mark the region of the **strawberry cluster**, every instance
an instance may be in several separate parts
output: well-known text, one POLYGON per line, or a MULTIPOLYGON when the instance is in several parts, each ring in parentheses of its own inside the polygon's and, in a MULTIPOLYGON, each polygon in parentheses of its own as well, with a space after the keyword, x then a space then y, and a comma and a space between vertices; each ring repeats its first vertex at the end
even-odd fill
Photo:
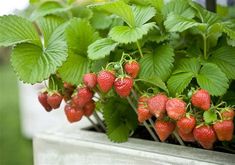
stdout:
POLYGON ((183 141, 189 142, 193 142, 197 141, 203 148, 208 149, 212 149, 214 143, 217 139, 221 141, 228 141, 232 140, 232 138, 234 127, 233 123, 234 113, 234 109, 230 108, 223 108, 220 112, 216 110, 216 107, 211 106, 211 99, 209 94, 205 89, 200 89, 195 91, 191 98, 191 101, 188 105, 182 98, 168 98, 166 94, 160 93, 150 97, 146 95, 141 96, 138 101, 138 110, 137 108, 138 118, 139 122, 141 123, 155 116, 157 118, 155 122, 155 130, 161 141, 165 141, 174 131, 178 132, 183 141), (220 119, 213 122, 214 123, 207 124, 203 121, 203 117, 201 112, 207 111, 212 109, 218 112, 220 119))

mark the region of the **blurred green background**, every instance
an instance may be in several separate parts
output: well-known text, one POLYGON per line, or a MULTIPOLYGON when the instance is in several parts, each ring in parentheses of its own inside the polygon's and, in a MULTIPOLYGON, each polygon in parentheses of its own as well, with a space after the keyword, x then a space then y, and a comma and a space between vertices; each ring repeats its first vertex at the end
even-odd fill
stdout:
POLYGON ((20 115, 19 106, 18 93, 17 78, 12 68, 9 63, 9 58, 8 53, 9 51, 0 47, 0 165, 32 165, 33 161, 32 154, 33 154, 32 147, 32 140, 27 139, 23 137, 21 133, 20 126, 20 115))

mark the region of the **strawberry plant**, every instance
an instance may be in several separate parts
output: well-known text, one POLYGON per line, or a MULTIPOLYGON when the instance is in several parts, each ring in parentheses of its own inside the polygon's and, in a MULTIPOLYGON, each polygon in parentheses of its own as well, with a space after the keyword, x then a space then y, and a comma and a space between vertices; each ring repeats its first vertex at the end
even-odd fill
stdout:
POLYGON ((30 4, 34 9, 28 17, 9 15, 0 17, 0 46, 12 46, 11 64, 13 68, 21 81, 32 84, 48 80, 48 83, 38 97, 39 101, 48 112, 59 107, 62 99, 67 103, 64 109, 68 121, 72 123, 81 120, 84 116, 92 123, 97 131, 104 131, 110 140, 116 142, 124 142, 133 134, 137 127, 145 127, 153 140, 202 147, 206 149, 221 148, 230 152, 234 152, 230 146, 234 145, 235 141, 234 137, 235 73, 235 24, 233 19, 223 18, 216 14, 208 11, 198 4, 190 0, 177 0, 166 3, 162 0, 119 0, 107 2, 97 2, 81 3, 72 0, 68 1, 46 1, 30 4), (98 126, 90 119, 91 114, 98 120, 98 126), (99 113, 103 114, 103 119, 100 118, 99 113))

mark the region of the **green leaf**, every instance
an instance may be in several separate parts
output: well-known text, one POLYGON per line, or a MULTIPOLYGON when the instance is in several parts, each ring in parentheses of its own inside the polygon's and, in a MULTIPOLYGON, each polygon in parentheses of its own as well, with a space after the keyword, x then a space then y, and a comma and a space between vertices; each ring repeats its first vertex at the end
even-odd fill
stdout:
POLYGON ((91 44, 88 48, 88 57, 92 60, 96 60, 100 59, 105 58, 105 56, 109 55, 111 51, 113 51, 118 45, 118 43, 117 43, 112 40, 108 38, 106 38, 98 40, 91 44))
POLYGON ((109 31, 109 37, 110 35, 111 39, 117 42, 126 44, 129 43, 135 42, 142 38, 142 37, 148 33, 148 31, 155 27, 155 23, 147 23, 139 27, 135 27, 133 28, 126 26, 117 26, 111 29, 110 33, 109 31))
POLYGON ((65 22, 63 18, 53 15, 50 15, 43 17, 39 19, 38 20, 37 22, 41 31, 43 35, 44 41, 44 45, 46 46, 48 45, 48 41, 51 35, 56 28, 60 25, 65 22))
POLYGON ((217 116, 215 112, 211 110, 207 110, 209 111, 205 111, 203 114, 203 118, 206 124, 210 124, 216 121, 217 120, 217 116))
POLYGON ((158 12, 160 12, 164 5, 164 0, 146 0, 146 3, 148 3, 157 9, 158 12))
POLYGON ((165 41, 169 39, 169 35, 165 33, 162 34, 158 28, 153 28, 155 29, 150 30, 146 36, 144 37, 142 41, 145 42, 150 41, 158 43, 165 41))
POLYGON ((39 46, 41 45, 39 35, 38 35, 36 30, 31 22, 24 18, 12 15, 8 15, 10 16, 4 16, 0 17, 0 46, 9 46, 14 45, 20 43, 25 43, 23 42, 31 43, 35 44, 39 46))
POLYGON ((104 105, 104 109, 103 113, 105 122, 107 126, 107 133, 108 137, 111 141, 118 142, 123 142, 127 141, 130 133, 133 130, 137 127, 137 117, 136 113, 132 109, 128 103, 124 100, 116 99, 112 99, 108 101, 108 103, 104 105))
POLYGON ((226 74, 229 79, 235 79, 235 48, 226 46, 225 47, 221 47, 212 53, 212 55, 209 59, 210 62, 214 63, 226 74))
POLYGON ((185 59, 181 59, 176 65, 176 70, 172 73, 175 74, 185 72, 189 72, 193 73, 194 77, 195 76, 197 75, 199 71, 201 66, 198 59, 196 58, 183 58, 185 59))
POLYGON ((229 81, 226 76, 220 69, 217 65, 210 63, 206 63, 201 69, 197 77, 197 81, 200 87, 207 90, 211 95, 218 96, 225 94, 229 86, 228 81, 229 83, 229 81))
POLYGON ((60 13, 65 12, 71 9, 71 7, 63 7, 63 5, 57 1, 47 1, 43 3, 39 6, 39 7, 35 9, 33 13, 31 14, 30 18, 31 20, 35 20, 40 17, 47 16, 45 15, 60 13))
POLYGON ((140 26, 144 24, 148 21, 153 17, 155 16, 156 12, 156 10, 152 7, 136 6, 132 6, 132 10, 134 15, 135 21, 135 26, 140 26))
POLYGON ((189 19, 194 17, 195 13, 195 12, 190 6, 188 2, 189 1, 183 0, 179 0, 175 1, 172 1, 163 6, 162 11, 162 13, 166 16, 170 14, 171 13, 187 18, 189 18, 189 19))
POLYGON ((92 26, 96 29, 103 29, 101 30, 109 28, 112 23, 112 18, 111 16, 106 14, 106 13, 99 11, 101 12, 94 12, 93 16, 90 21, 92 26))
POLYGON ((62 65, 62 63, 66 60, 67 56, 67 45, 65 41, 64 34, 64 30, 67 24, 63 24, 60 26, 53 32, 48 41, 48 45, 46 48, 42 48, 36 45, 25 43, 17 45, 13 50, 12 55, 11 61, 15 71, 16 71, 19 77, 23 82, 35 84, 34 83, 40 82, 46 79, 51 75, 49 74, 55 73, 58 67, 62 65))
POLYGON ((182 59, 178 62, 177 62, 175 71, 174 71, 172 76, 169 79, 167 83, 167 86, 171 95, 181 94, 184 90, 189 84, 194 77, 197 76, 198 73, 201 65, 200 65, 199 61, 195 58, 185 58, 187 59, 182 59))
POLYGON ((232 28, 232 24, 229 22, 225 22, 221 23, 216 23, 210 26, 208 30, 208 35, 214 35, 212 34, 224 32, 227 36, 229 36, 230 39, 235 40, 235 30, 233 26, 232 28))
POLYGON ((166 81, 170 75, 173 67, 174 57, 174 52, 172 48, 168 45, 161 45, 156 47, 154 52, 151 54, 146 55, 140 60, 141 70, 139 76, 140 78, 144 78, 157 76, 164 81, 166 81))
POLYGON ((121 0, 116 0, 118 1, 102 3, 96 5, 92 5, 89 7, 95 7, 96 9, 105 11, 110 13, 115 14, 122 18, 130 27, 134 27, 135 25, 135 21, 134 17, 133 12, 131 9, 131 7, 121 0))
POLYGON ((82 79, 84 74, 89 72, 89 62, 87 58, 83 56, 76 54, 70 50, 69 49, 69 54, 67 59, 66 61, 58 71, 63 81, 68 82, 74 84, 78 84, 82 82, 82 79))
POLYGON ((169 79, 167 83, 167 86, 171 95, 174 96, 177 94, 181 94, 184 90, 189 84, 194 76, 195 75, 191 72, 183 72, 185 73, 180 73, 172 75, 169 79))
POLYGON ((148 77, 141 79, 142 78, 134 80, 136 81, 140 81, 148 83, 156 86, 160 88, 166 92, 168 93, 168 90, 164 82, 158 77, 154 76, 155 77, 148 77))
POLYGON ((78 18, 73 18, 70 22, 66 30, 66 37, 68 45, 68 47, 78 54, 81 55, 87 55, 88 46, 96 40, 99 38, 98 34, 92 27, 87 20, 83 20, 78 18))
POLYGON ((165 22, 164 23, 165 26, 168 31, 173 32, 181 32, 193 27, 201 26, 203 27, 207 25, 205 24, 199 23, 192 19, 190 19, 177 15, 173 14, 169 14, 165 22))
POLYGON ((191 6, 197 11, 197 15, 196 15, 200 20, 201 18, 201 22, 204 23, 206 23, 210 25, 211 25, 219 21, 220 20, 220 16, 219 18, 218 14, 216 14, 207 10, 199 4, 195 2, 189 2, 190 6, 191 6))

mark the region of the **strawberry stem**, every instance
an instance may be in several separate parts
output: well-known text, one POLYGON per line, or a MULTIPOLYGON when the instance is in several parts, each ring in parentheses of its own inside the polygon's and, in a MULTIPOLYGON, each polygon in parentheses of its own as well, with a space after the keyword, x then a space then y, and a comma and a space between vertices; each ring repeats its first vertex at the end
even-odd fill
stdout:
POLYGON ((96 131, 101 132, 103 131, 99 128, 97 126, 94 122, 90 117, 87 117, 87 118, 96 130, 96 131))
MULTIPOLYGON (((158 142, 159 140, 158 139, 152 130, 147 123, 148 122, 143 122, 143 123, 147 130, 150 134, 154 140, 158 142)), ((128 95, 127 99, 132 108, 134 109, 137 114, 137 111, 135 107, 135 106, 131 100, 129 96, 128 95)))
POLYGON ((139 43, 138 40, 136 43, 140 54, 141 58, 143 58, 143 54, 139 43))
POLYGON ((184 142, 182 140, 179 136, 177 132, 175 131, 174 130, 173 134, 176 138, 177 140, 180 144, 181 145, 185 146, 184 142))
POLYGON ((103 122, 95 110, 93 113, 93 115, 96 119, 97 121, 100 125, 105 132, 106 130, 106 128, 103 122))

